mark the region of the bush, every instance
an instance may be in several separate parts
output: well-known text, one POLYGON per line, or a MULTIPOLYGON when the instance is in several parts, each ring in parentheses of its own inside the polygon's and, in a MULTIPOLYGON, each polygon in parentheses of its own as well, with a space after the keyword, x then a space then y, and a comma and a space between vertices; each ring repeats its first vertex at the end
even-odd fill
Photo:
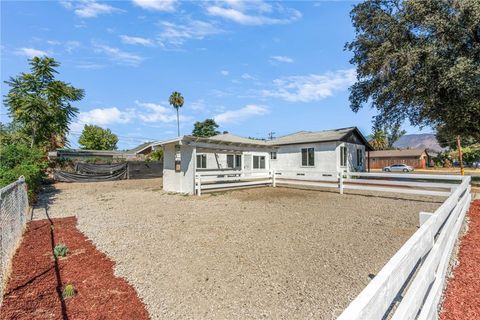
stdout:
POLYGON ((64 299, 70 298, 74 296, 75 294, 75 290, 73 285, 71 284, 67 284, 69 285, 66 285, 63 291, 62 295, 64 299))
POLYGON ((64 257, 67 255, 68 251, 68 249, 66 245, 64 244, 58 244, 54 247, 54 251, 53 252, 56 259, 57 259, 60 257, 64 257))
POLYGON ((3 187, 17 180, 20 176, 24 176, 28 187, 29 199, 33 200, 34 196, 39 190, 42 179, 44 175, 44 171, 47 167, 47 162, 43 155, 42 151, 36 147, 31 147, 25 144, 19 143, 2 146, 0 152, 0 186, 3 187))

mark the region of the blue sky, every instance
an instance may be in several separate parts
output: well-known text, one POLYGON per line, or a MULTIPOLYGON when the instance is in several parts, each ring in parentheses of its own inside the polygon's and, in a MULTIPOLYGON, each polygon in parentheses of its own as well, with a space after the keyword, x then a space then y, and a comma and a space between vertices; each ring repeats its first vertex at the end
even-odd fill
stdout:
MULTIPOLYGON (((354 2, 347 1, 293 2, 241 1, 196 1, 188 2, 171 0, 91 1, 1 1, 1 64, 2 96, 7 90, 3 82, 11 76, 28 70, 27 59, 35 55, 47 55, 55 57, 61 64, 59 78, 85 90, 87 96, 77 104, 81 112, 71 127, 71 147, 77 147, 78 137, 85 123, 94 124, 109 128, 120 137, 119 148, 130 148, 146 140, 159 140, 176 137, 176 120, 173 108, 168 105, 168 95, 175 90, 180 91, 185 98, 185 104, 181 111, 181 134, 190 134, 195 121, 213 118, 220 124, 220 129, 244 136, 266 137, 270 131, 278 136, 301 130, 322 130, 356 125, 366 134, 370 134, 373 111, 366 107, 356 114, 349 109, 348 88, 355 80, 355 68, 348 63, 352 54, 343 50, 345 43, 355 37, 349 14, 354 2)), ((0 111, 3 122, 8 121, 3 105, 0 111)), ((420 130, 405 125, 410 134, 420 130)))

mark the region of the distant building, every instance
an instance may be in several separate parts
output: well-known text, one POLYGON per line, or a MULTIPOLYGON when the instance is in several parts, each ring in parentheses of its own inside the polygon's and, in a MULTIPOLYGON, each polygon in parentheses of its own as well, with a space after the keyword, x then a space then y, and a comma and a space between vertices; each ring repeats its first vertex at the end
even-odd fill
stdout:
POLYGON ((120 161, 129 160, 133 161, 138 160, 143 160, 152 152, 153 148, 151 142, 146 142, 132 149, 128 150, 97 150, 75 149, 58 149, 55 151, 49 152, 48 155, 49 159, 53 159, 60 158, 78 161, 85 161, 89 159, 98 159, 106 161, 120 161))
POLYGON ((400 150, 389 150, 371 151, 369 154, 369 164, 371 169, 381 169, 387 166, 395 164, 405 164, 417 169, 422 169, 430 166, 430 156, 425 149, 402 149, 400 150))

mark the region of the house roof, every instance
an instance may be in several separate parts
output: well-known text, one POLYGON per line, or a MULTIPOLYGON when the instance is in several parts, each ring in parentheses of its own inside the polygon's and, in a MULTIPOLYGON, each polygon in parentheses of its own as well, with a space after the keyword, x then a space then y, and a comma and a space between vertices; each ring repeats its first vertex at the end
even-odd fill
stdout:
POLYGON ((181 137, 161 142, 151 143, 157 145, 162 145, 179 142, 180 141, 193 142, 191 141, 214 143, 226 145, 227 144, 236 144, 245 146, 260 147, 268 147, 270 148, 282 145, 308 143, 321 142, 340 141, 344 140, 352 134, 356 134, 365 145, 368 150, 372 150, 371 146, 357 127, 350 127, 338 129, 313 132, 311 131, 301 131, 272 140, 267 141, 241 137, 229 133, 216 135, 211 137, 197 137, 188 135, 181 137))
POLYGON ((348 127, 346 128, 342 128, 330 130, 320 131, 301 131, 288 135, 277 138, 273 140, 268 141, 267 143, 273 145, 281 145, 296 144, 307 143, 322 142, 339 141, 343 140, 351 134, 356 134, 362 141, 367 147, 367 149, 371 149, 371 146, 363 135, 358 129, 357 127, 348 127))
POLYGON ((127 150, 126 153, 131 154, 136 154, 152 146, 153 142, 149 141, 151 142, 146 142, 141 144, 134 148, 127 150))
POLYGON ((393 157, 419 157, 425 153, 428 155, 427 151, 424 149, 402 149, 398 150, 384 150, 374 151, 370 152, 370 157, 372 158, 393 157))

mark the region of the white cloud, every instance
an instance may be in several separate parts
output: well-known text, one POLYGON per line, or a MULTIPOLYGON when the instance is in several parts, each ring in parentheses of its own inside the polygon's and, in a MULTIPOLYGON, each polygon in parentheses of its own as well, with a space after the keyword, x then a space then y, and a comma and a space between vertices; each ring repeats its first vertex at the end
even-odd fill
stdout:
POLYGON ((225 76, 228 76, 229 75, 229 71, 225 70, 221 70, 220 73, 225 76))
POLYGON ((81 43, 77 41, 68 41, 64 43, 65 51, 67 51, 69 53, 73 52, 73 51, 81 46, 81 43))
POLYGON ((230 110, 219 114, 214 117, 215 121, 222 124, 229 123, 237 123, 248 118, 256 116, 260 116, 268 113, 269 111, 267 107, 263 106, 255 105, 252 104, 236 110, 230 110))
POLYGON ((198 112, 203 112, 207 110, 205 102, 203 99, 200 99, 191 103, 190 104, 190 108, 195 111, 198 112))
POLYGON ((78 123, 83 124, 108 125, 111 124, 126 123, 130 122, 135 116, 134 110, 121 111, 116 106, 111 108, 98 108, 85 112, 80 112, 78 118, 78 123))
POLYGON ((153 41, 150 39, 140 37, 124 35, 121 35, 120 37, 123 43, 134 45, 151 46, 153 46, 153 41))
POLYGON ((166 123, 176 121, 176 115, 174 112, 172 107, 168 108, 160 104, 152 103, 147 103, 138 101, 134 101, 136 105, 143 108, 142 112, 138 114, 138 118, 145 122, 162 122, 166 123))
POLYGON ((167 11, 169 12, 174 11, 176 6, 177 0, 132 0, 133 3, 138 6, 144 9, 150 10, 161 11, 167 11))
POLYGON ((356 74, 355 69, 349 69, 345 70, 338 70, 334 72, 329 72, 322 74, 314 74, 302 76, 293 76, 277 79, 273 81, 273 89, 265 90, 261 90, 261 95, 265 97, 273 97, 280 98, 287 101, 294 102, 306 102, 317 101, 333 95, 337 91, 344 90, 354 83, 356 79, 356 74))
POLYGON ((130 53, 122 51, 118 48, 112 47, 106 45, 94 44, 95 50, 98 52, 104 53, 108 56, 113 60, 121 64, 123 64, 135 66, 139 65, 144 59, 141 57, 137 55, 130 53))
POLYGON ((302 16, 300 12, 294 9, 283 7, 281 4, 271 5, 264 1, 258 0, 256 1, 226 1, 218 2, 213 5, 208 6, 206 10, 209 15, 220 17, 240 24, 253 26, 257 25, 280 24, 290 23, 298 19, 302 16))
POLYGON ((275 56, 271 56, 270 59, 277 62, 289 63, 293 63, 295 61, 291 58, 286 56, 281 56, 277 55, 275 56))
POLYGON ((65 8, 70 9, 74 9, 74 13, 78 16, 82 18, 93 18, 98 16, 102 14, 108 14, 115 13, 123 11, 110 5, 105 3, 99 3, 93 0, 84 0, 80 1, 62 1, 61 3, 65 8))
POLYGON ((247 80, 253 80, 256 78, 251 75, 247 73, 243 73, 241 76, 242 79, 247 80))
POLYGON ((159 36, 159 40, 163 43, 163 42, 167 42, 173 45, 179 45, 183 44, 186 40, 195 39, 199 40, 204 38, 207 36, 218 34, 224 31, 218 27, 214 24, 209 22, 198 20, 189 20, 183 24, 164 21, 159 22, 159 24, 163 29, 159 36))
POLYGON ((36 57, 46 56, 49 54, 45 51, 32 48, 18 48, 15 53, 18 55, 21 55, 26 56, 31 58, 36 57))

